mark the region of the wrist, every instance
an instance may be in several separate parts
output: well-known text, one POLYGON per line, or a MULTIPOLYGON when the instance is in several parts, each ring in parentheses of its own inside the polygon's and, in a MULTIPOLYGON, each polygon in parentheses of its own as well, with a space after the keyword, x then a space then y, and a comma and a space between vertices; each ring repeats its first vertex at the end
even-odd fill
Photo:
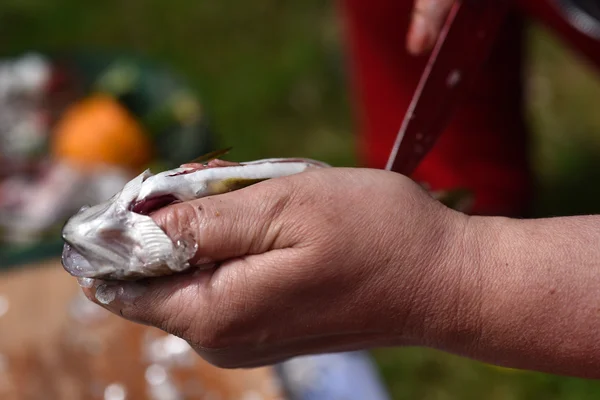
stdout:
POLYGON ((395 299, 393 313, 395 345, 419 345, 436 347, 457 329, 454 315, 475 300, 470 290, 466 294, 465 281, 466 265, 470 264, 478 250, 468 239, 474 229, 472 217, 440 205, 435 217, 427 218, 427 223, 419 222, 417 231, 414 224, 410 226, 414 246, 409 252, 405 247, 399 263, 395 269, 400 276, 394 276, 391 289, 395 299))
POLYGON ((410 343, 447 350, 464 349, 475 346, 481 333, 481 312, 489 276, 485 271, 492 264, 491 260, 498 251, 502 251, 497 239, 509 219, 503 218, 471 216, 448 209, 448 214, 438 222, 443 228, 440 235, 436 238, 437 244, 434 250, 425 253, 426 265, 416 286, 404 333, 410 337, 410 343))
POLYGON ((510 236, 511 224, 515 221, 508 218, 499 217, 468 216, 463 214, 459 216, 453 232, 449 237, 444 254, 440 254, 444 261, 437 261, 443 269, 437 287, 432 288, 436 293, 431 298, 429 305, 431 312, 430 322, 423 332, 423 345, 461 354, 470 353, 476 349, 481 338, 489 316, 486 310, 491 295, 496 289, 495 283, 503 280, 496 274, 502 274, 497 265, 497 260, 502 259, 509 260, 511 256, 504 239, 510 236))

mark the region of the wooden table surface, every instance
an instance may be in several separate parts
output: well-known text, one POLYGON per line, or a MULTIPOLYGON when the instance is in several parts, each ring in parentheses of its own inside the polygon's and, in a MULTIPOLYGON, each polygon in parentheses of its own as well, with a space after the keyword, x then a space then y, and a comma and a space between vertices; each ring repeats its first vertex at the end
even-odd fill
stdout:
POLYGON ((0 400, 62 400, 97 399, 110 400, 141 399, 164 400, 211 399, 215 400, 238 399, 283 399, 278 379, 270 368, 246 370, 222 370, 208 364, 195 354, 185 342, 158 330, 128 322, 111 314, 84 298, 76 281, 63 270, 58 260, 0 273, 0 400))

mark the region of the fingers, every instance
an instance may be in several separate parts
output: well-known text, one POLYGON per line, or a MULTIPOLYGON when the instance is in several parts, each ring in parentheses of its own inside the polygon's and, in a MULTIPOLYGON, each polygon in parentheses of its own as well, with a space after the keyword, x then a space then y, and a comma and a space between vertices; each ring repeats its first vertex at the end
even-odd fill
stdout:
POLYGON ((420 55, 429 51, 433 48, 455 0, 415 0, 412 18, 409 28, 406 45, 408 52, 414 55, 420 55))
POLYGON ((352 332, 323 335, 315 337, 302 337, 297 339, 265 344, 245 343, 239 346, 216 349, 206 349, 195 347, 196 352, 207 362, 221 368, 256 368, 276 364, 295 357, 313 354, 331 353, 353 351, 368 348, 403 344, 408 345, 408 341, 389 338, 391 334, 385 333, 352 332))
POLYGON ((173 241, 182 241, 187 244, 194 243, 198 248, 191 261, 194 266, 267 251, 276 246, 282 222, 281 214, 292 198, 293 186, 287 183, 283 178, 258 184, 238 191, 177 204, 159 210, 151 216, 173 241))
POLYGON ((253 256, 249 258, 259 258, 252 263, 243 259, 236 259, 222 263, 219 267, 209 270, 195 270, 170 276, 133 282, 124 281, 96 282, 83 290, 88 299, 118 316, 137 323, 158 328, 188 341, 204 357, 216 357, 215 363, 222 362, 234 363, 238 359, 231 359, 231 355, 222 352, 229 348, 238 347, 245 343, 256 341, 260 342, 261 332, 268 328, 278 308, 281 290, 272 290, 264 283, 269 278, 259 273, 274 262, 278 258, 269 254, 262 256, 253 256))
MULTIPOLYGON (((172 277, 148 280, 143 282, 100 282, 92 287, 83 289, 87 297, 113 313, 134 322, 155 327, 186 340, 207 362, 222 368, 252 368, 271 364, 300 355, 322 352, 348 351, 378 345, 390 344, 390 335, 382 332, 352 332, 290 337, 285 340, 278 340, 271 335, 265 336, 264 331, 267 327, 263 325, 258 326, 246 325, 246 329, 231 329, 240 325, 234 321, 240 318, 240 314, 227 312, 232 306, 230 300, 224 298, 220 290, 214 289, 212 271, 198 271, 194 273, 176 275, 172 277), (274 340, 263 340, 268 337, 274 340), (224 307, 223 303, 231 304, 224 307)), ((253 309, 252 304, 244 304, 250 308, 246 313, 253 309)))
POLYGON ((203 327, 210 326, 216 315, 210 315, 217 301, 215 298, 220 290, 215 290, 212 286, 211 279, 214 270, 195 270, 194 272, 179 274, 167 277, 157 278, 134 282, 126 281, 96 281, 93 286, 83 289, 84 293, 88 299, 117 315, 134 322, 159 328, 187 340, 191 339, 192 332, 200 337, 207 336, 203 331, 203 327))

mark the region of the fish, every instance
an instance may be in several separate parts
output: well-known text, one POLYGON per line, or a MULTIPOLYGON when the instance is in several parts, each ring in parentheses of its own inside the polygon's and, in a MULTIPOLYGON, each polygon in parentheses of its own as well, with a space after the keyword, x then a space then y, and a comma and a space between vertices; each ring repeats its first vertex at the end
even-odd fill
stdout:
POLYGON ((105 280, 135 280, 170 275, 190 269, 190 260, 197 252, 197 245, 169 237, 152 219, 151 214, 159 209, 173 204, 234 191, 271 179, 297 174, 312 168, 325 168, 330 166, 320 161, 303 158, 271 158, 239 163, 219 159, 226 151, 217 151, 176 168, 155 174, 147 169, 124 185, 122 189, 107 201, 91 206, 84 206, 67 220, 61 232, 63 241, 62 264, 65 270, 74 277, 105 280))

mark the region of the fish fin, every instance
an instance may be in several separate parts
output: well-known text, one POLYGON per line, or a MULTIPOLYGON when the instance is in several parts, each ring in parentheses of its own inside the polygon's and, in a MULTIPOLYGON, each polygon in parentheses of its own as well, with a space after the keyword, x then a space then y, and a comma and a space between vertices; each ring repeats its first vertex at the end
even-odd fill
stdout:
POLYGON ((229 192, 241 189, 252 185, 270 179, 268 178, 255 179, 241 178, 230 178, 221 180, 210 182, 210 192, 216 194, 229 192))
POLYGON ((187 164, 201 164, 218 158, 228 153, 232 150, 232 146, 228 148, 213 151, 200 156, 186 163, 187 164))

